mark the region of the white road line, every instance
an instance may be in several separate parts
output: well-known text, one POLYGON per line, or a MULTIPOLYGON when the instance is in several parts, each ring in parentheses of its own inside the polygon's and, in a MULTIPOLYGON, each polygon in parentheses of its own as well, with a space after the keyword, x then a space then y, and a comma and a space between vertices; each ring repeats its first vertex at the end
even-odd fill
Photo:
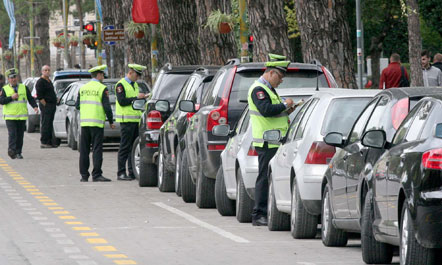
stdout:
POLYGON ((77 247, 64 247, 63 249, 64 253, 69 254, 80 253, 80 249, 77 247))
POLYGON ((98 264, 94 261, 90 260, 79 260, 76 262, 80 265, 96 265, 98 264))
POLYGON ((58 244, 65 245, 74 245, 74 242, 72 240, 68 239, 58 239, 60 240, 56 240, 58 244))
POLYGON ((51 233, 57 232, 61 232, 61 229, 59 228, 45 228, 45 231, 51 233))
POLYGON ((39 224, 43 226, 52 226, 56 224, 53 222, 40 222, 39 224))
POLYGON ((66 237, 66 235, 61 233, 59 234, 50 234, 51 237, 58 238, 66 237))
POLYGON ((191 215, 177 209, 173 207, 167 205, 161 202, 157 202, 155 203, 151 203, 159 207, 169 211, 184 218, 189 221, 193 223, 209 230, 233 241, 239 243, 249 243, 251 242, 241 237, 235 235, 220 228, 213 225, 207 223, 191 215))
POLYGON ((84 255, 70 255, 69 258, 76 260, 84 260, 89 259, 89 257, 84 255))
POLYGON ((43 216, 39 217, 41 216, 33 216, 32 218, 37 221, 41 221, 49 219, 48 218, 43 216))

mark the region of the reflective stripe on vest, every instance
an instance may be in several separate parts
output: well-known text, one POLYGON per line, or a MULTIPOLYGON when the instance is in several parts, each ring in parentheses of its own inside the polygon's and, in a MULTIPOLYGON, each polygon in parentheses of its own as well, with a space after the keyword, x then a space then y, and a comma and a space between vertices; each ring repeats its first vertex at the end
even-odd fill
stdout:
POLYGON ((104 90, 106 87, 105 85, 99 82, 95 81, 91 81, 81 87, 79 92, 80 94, 80 123, 81 127, 95 127, 104 128, 106 118, 104 109, 102 105, 102 98, 104 90))
MULTIPOLYGON (((255 81, 249 89, 248 95, 248 99, 250 118, 252 126, 253 146, 259 147, 263 147, 264 145, 263 135, 266 130, 279 129, 283 138, 288 130, 289 120, 287 112, 285 111, 277 115, 270 117, 264 117, 259 111, 252 99, 252 93, 255 87, 262 87, 268 94, 270 96, 271 102, 274 105, 282 103, 282 99, 275 93, 269 88, 265 85, 257 81, 255 81)), ((279 146, 279 142, 268 142, 268 148, 275 148, 279 146)))
MULTIPOLYGON (((132 105, 125 106, 121 106, 117 99, 116 104, 116 121, 121 123, 122 122, 139 122, 141 117, 141 111, 137 110, 133 110, 132 105)), ((137 83, 135 81, 133 86, 127 82, 125 78, 123 78, 115 85, 115 89, 118 85, 118 84, 122 84, 124 88, 126 98, 130 98, 137 97, 139 92, 139 88, 137 83)))
MULTIPOLYGON (((18 84, 17 92, 19 96, 17 100, 14 100, 4 105, 3 110, 3 116, 4 120, 27 120, 28 115, 27 104, 27 95, 26 86, 22 84, 18 84)), ((12 96, 15 92, 13 88, 8 84, 3 87, 4 90, 7 97, 12 96)))

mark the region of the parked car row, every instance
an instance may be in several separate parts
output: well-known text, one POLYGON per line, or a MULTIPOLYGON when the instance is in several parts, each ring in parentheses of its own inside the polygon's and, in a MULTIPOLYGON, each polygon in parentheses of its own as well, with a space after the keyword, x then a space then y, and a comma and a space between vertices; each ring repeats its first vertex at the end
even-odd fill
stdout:
MULTIPOLYGON (((302 99, 304 103, 290 115, 291 124, 286 136, 282 137, 277 129, 266 131, 263 137, 266 141, 279 142, 280 146, 269 164, 268 230, 290 230, 294 238, 315 238, 319 228, 324 246, 346 246, 349 233, 361 233, 363 260, 367 263, 390 263, 398 245, 402 264, 436 264, 435 255, 437 249, 442 247, 442 141, 442 124, 440 116, 442 105, 442 88, 396 88, 382 91, 338 89, 333 78, 325 67, 309 64, 292 63, 277 93, 283 97, 290 97, 296 102, 302 99)), ((254 199, 254 189, 258 171, 258 156, 252 145, 251 125, 247 104, 247 92, 250 86, 264 71, 264 63, 240 63, 235 59, 220 67, 166 65, 161 71, 151 99, 145 105, 142 100, 134 102, 133 108, 144 110, 139 137, 134 144, 132 160, 140 186, 158 186, 161 191, 174 191, 186 202, 195 202, 199 208, 216 208, 222 216, 235 216, 239 222, 250 222, 254 199)))

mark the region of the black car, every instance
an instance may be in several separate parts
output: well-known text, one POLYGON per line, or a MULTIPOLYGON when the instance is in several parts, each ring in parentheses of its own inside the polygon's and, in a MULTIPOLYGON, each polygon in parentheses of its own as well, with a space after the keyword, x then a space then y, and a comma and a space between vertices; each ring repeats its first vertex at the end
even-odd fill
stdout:
POLYGON ((155 109, 155 103, 159 100, 167 100, 170 104, 170 109, 173 109, 176 101, 183 85, 190 75, 200 66, 196 65, 186 66, 173 66, 169 63, 162 67, 152 90, 152 94, 145 107, 139 125, 139 137, 135 140, 132 152, 132 161, 135 175, 139 182, 139 186, 157 186, 157 172, 158 144, 159 130, 170 114, 170 110, 162 112, 155 109))
MULTIPOLYGON (((215 66, 198 68, 187 80, 184 85, 178 98, 173 111, 160 130, 159 143, 158 179, 158 186, 161 191, 176 191, 179 196, 180 192, 179 178, 180 174, 179 165, 176 161, 181 161, 181 154, 186 148, 183 137, 188 125, 188 123, 194 112, 184 112, 179 109, 178 105, 183 100, 190 101, 195 104, 197 112, 203 94, 214 75, 220 67, 215 66)), ((170 102, 163 100, 159 100, 156 104, 164 103, 167 107, 170 102)))
MULTIPOLYGON (((328 144, 340 148, 333 157, 326 172, 322 185, 322 240, 325 246, 343 246, 347 244, 347 232, 353 232, 360 233, 361 227, 362 210, 365 206, 366 194, 372 189, 371 182, 373 166, 384 153, 387 148, 370 148, 362 145, 361 140, 364 133, 370 130, 384 130, 387 144, 391 143, 394 135, 411 108, 415 106, 421 98, 435 94, 442 94, 442 88, 412 88, 392 88, 381 92, 367 105, 356 121, 348 137, 332 132, 326 135, 324 141, 328 144)), ((374 256, 378 251, 373 251, 374 256)))
MULTIPOLYGON (((182 171, 182 199, 187 202, 196 201, 198 208, 210 208, 215 207, 214 191, 215 179, 221 162, 220 155, 228 141, 228 136, 216 136, 212 134, 212 129, 215 125, 224 124, 229 124, 231 128, 234 128, 247 104, 247 95, 249 87, 264 73, 265 67, 264 63, 239 63, 239 60, 235 59, 230 61, 217 72, 201 103, 201 108, 192 118, 185 136, 186 148, 187 152, 183 152, 183 161, 186 160, 188 164, 183 170, 189 170, 190 174, 182 171), (193 192, 196 188, 196 197, 193 192), (192 177, 187 179, 188 174, 192 177)), ((312 64, 292 63, 289 67, 283 83, 277 89, 282 90, 286 88, 327 87, 337 87, 336 83, 326 68, 312 64)))
POLYGON ((372 148, 386 148, 387 150, 374 166, 372 179, 370 180, 372 189, 367 194, 362 216, 362 248, 363 260, 367 263, 389 263, 392 259, 392 245, 400 246, 399 250, 401 264, 436 264, 435 255, 438 248, 442 248, 442 115, 442 95, 422 99, 410 112, 401 125, 392 141, 386 144, 386 133, 382 130, 371 130, 366 132, 362 139, 362 144, 372 148), (375 248, 377 253, 372 253, 375 248))

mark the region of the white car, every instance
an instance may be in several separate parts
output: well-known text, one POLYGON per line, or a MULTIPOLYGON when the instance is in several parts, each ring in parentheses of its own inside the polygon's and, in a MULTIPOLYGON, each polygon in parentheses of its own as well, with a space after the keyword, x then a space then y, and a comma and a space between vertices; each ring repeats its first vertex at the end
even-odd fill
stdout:
MULTIPOLYGON (((376 90, 364 90, 336 89, 317 93, 308 100, 297 114, 290 126, 286 136, 281 140, 282 144, 269 164, 269 196, 267 209, 269 230, 286 230, 291 229, 293 238, 314 238, 317 231, 318 217, 321 212, 321 183, 329 162, 335 153, 335 148, 324 143, 323 138, 328 132, 337 131, 347 135, 358 116, 372 97, 380 91, 376 90)), ((264 139, 269 141, 278 139, 269 135, 278 131, 273 130, 264 132, 264 139)))

